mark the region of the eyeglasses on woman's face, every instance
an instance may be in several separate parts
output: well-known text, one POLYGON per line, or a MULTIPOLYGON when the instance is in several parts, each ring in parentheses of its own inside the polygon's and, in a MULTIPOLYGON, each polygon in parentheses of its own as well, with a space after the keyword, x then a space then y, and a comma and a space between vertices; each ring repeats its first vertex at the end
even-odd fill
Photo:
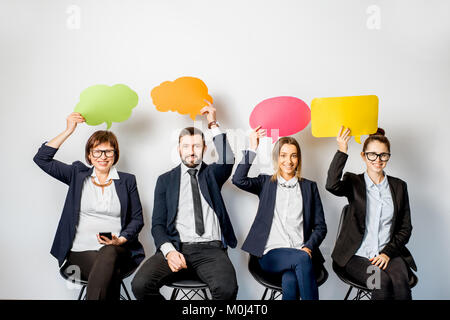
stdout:
POLYGON ((115 154, 115 150, 111 149, 109 150, 105 150, 95 149, 91 151, 91 153, 92 157, 97 158, 99 158, 103 155, 101 154, 105 154, 106 157, 109 158, 113 157, 115 154))
POLYGON ((390 158, 391 154, 390 153, 386 153, 366 152, 365 153, 366 158, 370 161, 376 161, 378 157, 382 162, 387 162, 390 158))

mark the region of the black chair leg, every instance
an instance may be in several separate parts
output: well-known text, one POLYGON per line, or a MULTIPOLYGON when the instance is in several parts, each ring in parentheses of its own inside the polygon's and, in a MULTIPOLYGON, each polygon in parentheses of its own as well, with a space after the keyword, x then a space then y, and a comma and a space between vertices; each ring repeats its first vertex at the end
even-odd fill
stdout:
POLYGON ((348 300, 348 298, 353 288, 354 287, 350 286, 348 291, 347 292, 346 296, 345 296, 344 300, 348 300))
POLYGON ((131 298, 125 285, 123 281, 122 280, 121 285, 124 290, 126 297, 127 298, 123 300, 131 300, 131 298))
POLYGON ((271 290, 271 291, 270 299, 268 300, 275 300, 275 290, 271 290))
POLYGON ((178 296, 178 290, 180 289, 173 289, 172 294, 170 300, 176 300, 177 294, 178 296))
POLYGON ((81 289, 77 300, 82 300, 83 294, 85 290, 86 286, 87 285, 83 285, 81 289))
POLYGON ((261 300, 265 300, 267 292, 268 292, 268 288, 266 287, 263 295, 261 300))
POLYGON ((207 294, 207 293, 206 289, 202 289, 202 291, 204 295, 204 300, 210 300, 207 294))

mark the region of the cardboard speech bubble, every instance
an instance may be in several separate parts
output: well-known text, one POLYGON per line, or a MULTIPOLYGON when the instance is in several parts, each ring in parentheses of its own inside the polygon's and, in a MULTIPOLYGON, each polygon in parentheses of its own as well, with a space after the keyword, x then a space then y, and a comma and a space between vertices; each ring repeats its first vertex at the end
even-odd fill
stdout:
POLYGON ((312 135, 316 137, 336 137, 341 127, 350 128, 351 135, 355 137, 355 141, 361 143, 361 135, 365 135, 375 133, 378 127, 378 105, 379 101, 377 95, 363 95, 361 96, 331 97, 327 98, 316 98, 312 100, 311 107, 311 119, 312 135))
POLYGON ((162 112, 175 111, 181 114, 189 114, 192 120, 195 120, 195 116, 200 115, 200 110, 207 105, 206 100, 212 103, 213 101, 212 97, 208 94, 208 88, 202 80, 192 77, 181 77, 173 81, 167 81, 152 89, 151 93, 152 101, 158 111, 162 112))
POLYGON ((255 106, 250 116, 250 125, 253 129, 259 126, 263 129, 266 129, 266 133, 268 137, 272 137, 272 144, 280 137, 292 135, 304 129, 309 123, 311 119, 311 113, 307 104, 299 98, 288 96, 281 96, 279 97, 275 97, 264 100, 255 106))
POLYGON ((124 84, 118 84, 113 86, 103 85, 96 85, 86 88, 80 95, 80 100, 73 111, 80 113, 86 120, 87 125, 95 126, 105 122, 107 125, 107 129, 111 128, 112 122, 121 122, 126 120, 131 116, 132 110, 138 104, 138 95, 134 91, 124 84))

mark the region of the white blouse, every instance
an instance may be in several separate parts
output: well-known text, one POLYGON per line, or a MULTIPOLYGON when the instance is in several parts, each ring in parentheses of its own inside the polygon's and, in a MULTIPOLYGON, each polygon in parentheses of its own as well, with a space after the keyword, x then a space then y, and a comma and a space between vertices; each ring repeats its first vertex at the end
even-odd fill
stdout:
POLYGON ((279 176, 278 181, 274 214, 271 228, 264 252, 263 254, 265 254, 270 250, 278 248, 292 248, 301 249, 304 243, 303 224, 303 201, 300 187, 297 176, 287 181, 283 177, 279 176))
MULTIPOLYGON (((121 230, 121 205, 116 190, 114 180, 109 186, 105 187, 103 194, 101 187, 95 186, 90 177, 94 177, 95 182, 99 183, 94 169, 92 174, 86 178, 83 185, 79 216, 79 221, 77 226, 75 238, 71 250, 77 252, 91 250, 99 250, 103 245, 99 243, 96 234, 103 232, 110 232, 118 237, 121 230)), ((113 179, 120 179, 115 167, 112 167, 106 180, 113 179)))

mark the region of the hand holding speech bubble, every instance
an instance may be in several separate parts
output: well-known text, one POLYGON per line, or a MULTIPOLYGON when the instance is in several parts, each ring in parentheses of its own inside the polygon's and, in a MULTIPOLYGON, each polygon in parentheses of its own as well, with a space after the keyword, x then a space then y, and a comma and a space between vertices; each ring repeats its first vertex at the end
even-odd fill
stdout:
POLYGON ((202 80, 192 77, 181 77, 173 81, 167 81, 152 89, 151 93, 152 101, 158 111, 162 112, 175 111, 181 114, 189 114, 192 120, 195 120, 196 115, 200 115, 200 110, 207 105, 206 100, 213 104, 213 99, 208 93, 208 88, 202 80))
POLYGON ((378 105, 379 101, 377 95, 364 95, 362 96, 330 97, 328 98, 316 98, 312 100, 311 107, 311 119, 312 135, 316 137, 335 137, 342 126, 351 129, 351 135, 353 135, 358 143, 361 143, 361 135, 365 135, 375 133, 378 127, 378 105))
POLYGON ((311 119, 311 113, 307 104, 299 98, 288 96, 281 96, 279 97, 275 97, 264 100, 255 106, 250 116, 250 125, 253 129, 259 126, 263 129, 266 129, 267 135, 268 137, 272 137, 272 144, 280 137, 291 135, 301 131, 308 125, 311 119))
POLYGON ((107 129, 111 128, 112 122, 121 122, 126 120, 131 116, 132 110, 138 104, 138 95, 134 91, 124 84, 118 84, 113 86, 103 85, 96 85, 86 88, 80 95, 80 100, 73 111, 81 113, 80 114, 85 118, 88 125, 96 126, 104 122, 107 124, 107 129))

